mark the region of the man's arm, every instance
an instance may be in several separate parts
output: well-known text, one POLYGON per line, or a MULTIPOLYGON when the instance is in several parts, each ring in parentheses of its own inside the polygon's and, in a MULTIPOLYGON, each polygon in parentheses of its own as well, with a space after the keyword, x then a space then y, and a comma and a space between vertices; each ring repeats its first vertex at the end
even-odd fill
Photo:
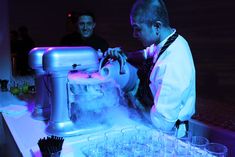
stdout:
POLYGON ((144 50, 138 50, 140 51, 130 52, 125 52, 125 54, 127 57, 127 61, 131 64, 135 66, 137 66, 141 64, 145 59, 144 52, 144 50))

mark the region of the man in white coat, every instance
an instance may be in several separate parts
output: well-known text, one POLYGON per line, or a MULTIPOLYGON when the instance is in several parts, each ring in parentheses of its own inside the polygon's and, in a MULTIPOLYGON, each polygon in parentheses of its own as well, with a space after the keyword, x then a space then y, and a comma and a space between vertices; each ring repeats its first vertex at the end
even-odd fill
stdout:
POLYGON ((195 81, 195 71, 194 64, 190 48, 186 40, 182 36, 177 33, 176 29, 170 27, 167 10, 162 0, 137 0, 134 4, 131 11, 130 18, 131 25, 133 29, 133 36, 141 41, 145 49, 137 52, 133 52, 124 54, 120 48, 109 48, 105 54, 124 61, 127 59, 131 63, 141 62, 141 64, 138 68, 138 74, 140 82, 138 88, 138 90, 135 95, 139 102, 144 106, 145 110, 150 113, 151 120, 154 126, 162 130, 167 131, 172 129, 176 124, 181 130, 185 130, 187 122, 195 112, 195 100, 196 96, 195 81))

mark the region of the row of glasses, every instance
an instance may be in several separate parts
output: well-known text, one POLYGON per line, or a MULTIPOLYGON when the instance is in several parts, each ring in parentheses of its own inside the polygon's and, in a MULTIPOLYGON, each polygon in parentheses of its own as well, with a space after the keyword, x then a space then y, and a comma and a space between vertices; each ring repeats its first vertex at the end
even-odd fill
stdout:
POLYGON ((161 131, 154 128, 150 128, 141 126, 136 126, 134 127, 130 127, 124 128, 120 130, 116 130, 108 131, 98 136, 92 136, 88 137, 88 144, 82 152, 88 157, 126 157, 124 156, 131 157, 153 157, 151 156, 158 157, 206 157, 226 157, 227 149, 225 145, 214 143, 209 143, 208 139, 204 137, 200 136, 192 136, 191 132, 187 132, 183 137, 177 137, 177 129, 175 128, 169 131, 161 131))
POLYGON ((200 136, 193 136, 191 142, 192 148, 191 146, 192 157, 226 157, 228 153, 228 149, 225 145, 218 143, 210 143, 208 139, 204 137, 200 136))
MULTIPOLYGON (((226 157, 228 152, 228 150, 226 146, 222 144, 218 143, 210 143, 208 139, 206 137, 200 136, 192 136, 192 133, 189 131, 187 131, 183 137, 177 137, 177 128, 175 133, 176 139, 174 153, 177 157, 179 156, 190 157, 226 157)), ((174 127, 173 132, 175 129, 174 127)))
MULTIPOLYGON (((104 135, 100 135, 99 139, 93 136, 89 137, 88 138, 89 144, 82 150, 84 154, 88 157, 92 156, 97 157, 110 157, 108 156, 117 157, 148 157, 153 156, 151 150, 153 150, 152 147, 153 140, 157 140, 159 138, 155 138, 153 134, 151 137, 150 133, 155 131, 156 133, 156 130, 152 130, 148 128, 131 127, 127 127, 120 130, 114 130, 105 132, 104 135)), ((155 142, 158 143, 158 141, 155 142)))
POLYGON ((228 150, 226 146, 222 144, 218 143, 210 143, 208 139, 204 137, 200 136, 192 136, 192 133, 189 131, 186 132, 184 136, 180 137, 177 137, 178 133, 177 127, 176 129, 175 126, 172 130, 168 131, 160 131, 161 135, 160 139, 161 147, 162 152, 160 152, 160 156, 169 157, 176 157, 174 156, 181 157, 226 157, 228 152, 228 150))

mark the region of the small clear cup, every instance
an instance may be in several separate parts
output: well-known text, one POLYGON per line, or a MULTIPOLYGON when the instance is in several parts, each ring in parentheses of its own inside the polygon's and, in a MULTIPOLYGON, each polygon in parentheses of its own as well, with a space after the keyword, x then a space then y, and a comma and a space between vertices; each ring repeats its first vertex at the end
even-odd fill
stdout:
POLYGON ((131 150, 132 149, 134 144, 137 142, 137 138, 138 134, 137 135, 136 128, 134 127, 125 127, 127 128, 123 128, 121 131, 122 135, 121 141, 122 139, 122 145, 123 149, 131 150))
POLYGON ((174 127, 170 130, 166 131, 161 130, 161 137, 160 139, 162 148, 161 150, 161 154, 164 154, 164 156, 172 156, 174 153, 176 141, 176 137, 177 129, 178 128, 174 127))
POLYGON ((88 142, 88 144, 83 147, 82 150, 83 154, 84 154, 89 157, 97 157, 104 156, 106 153, 106 146, 105 139, 104 135, 92 135, 87 138, 88 142))
POLYGON ((105 135, 106 150, 109 152, 114 152, 118 150, 119 150, 121 145, 120 145, 122 134, 120 130, 114 130, 110 131, 105 132, 104 136, 105 135))
POLYGON ((207 157, 227 157, 228 149, 225 145, 218 143, 210 143, 206 145, 205 148, 207 155, 207 157))
POLYGON ((148 135, 149 128, 147 128, 143 126, 135 126, 137 136, 136 134, 136 140, 138 144, 143 144, 147 142, 147 133, 148 135))
POLYGON ((185 157, 190 156, 190 144, 191 138, 192 136, 191 131, 186 131, 184 136, 180 137, 178 137, 176 138, 175 153, 178 157, 179 156, 185 157))
POLYGON ((150 157, 151 156, 157 157, 160 153, 161 147, 162 149, 161 138, 161 134, 159 130, 154 128, 150 128, 147 132, 146 137, 147 135, 146 142, 146 143, 149 147, 150 151, 149 155, 150 153, 150 157))
POLYGON ((205 137, 201 136, 192 136, 191 141, 191 153, 193 157, 201 157, 205 156, 206 152, 205 153, 204 149, 207 144, 209 144, 209 140, 205 137))
POLYGON ((133 156, 136 157, 144 157, 149 151, 150 153, 150 150, 148 146, 144 144, 138 143, 137 142, 134 146, 132 152, 133 150, 133 156))

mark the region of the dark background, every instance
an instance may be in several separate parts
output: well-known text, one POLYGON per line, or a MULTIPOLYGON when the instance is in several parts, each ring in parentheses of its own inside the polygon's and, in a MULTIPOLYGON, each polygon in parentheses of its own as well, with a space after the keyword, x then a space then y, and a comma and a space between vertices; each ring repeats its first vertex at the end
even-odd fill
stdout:
MULTIPOLYGON (((191 47, 195 63, 197 75, 197 96, 231 103, 235 102, 235 94, 234 90, 235 86, 235 36, 235 17, 235 0, 226 0, 222 1, 218 0, 165 0, 167 6, 172 27, 176 28, 178 32, 187 39, 191 47)), ((94 12, 97 18, 97 23, 96 32, 101 35, 109 42, 111 47, 119 46, 128 51, 139 49, 141 46, 139 42, 132 38, 132 31, 129 22, 129 13, 134 0, 48 0, 9 0, 10 22, 10 30, 18 29, 19 26, 24 25, 28 27, 30 34, 36 43, 36 46, 54 46, 58 45, 60 39, 66 32, 66 16, 67 12, 88 9, 94 12)))

